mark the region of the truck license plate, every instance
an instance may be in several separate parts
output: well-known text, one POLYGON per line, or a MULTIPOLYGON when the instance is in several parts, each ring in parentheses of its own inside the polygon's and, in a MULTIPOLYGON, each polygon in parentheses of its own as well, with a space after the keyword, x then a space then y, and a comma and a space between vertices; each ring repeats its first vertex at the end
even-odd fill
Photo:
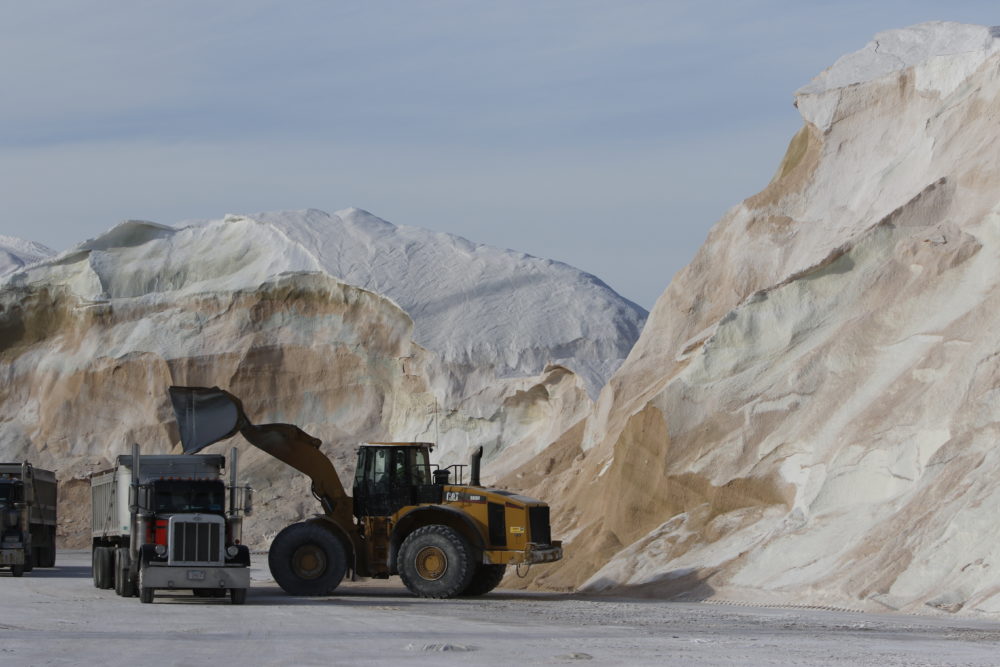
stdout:
POLYGON ((205 571, 201 570, 187 570, 187 579, 193 581, 203 581, 205 578, 205 571))

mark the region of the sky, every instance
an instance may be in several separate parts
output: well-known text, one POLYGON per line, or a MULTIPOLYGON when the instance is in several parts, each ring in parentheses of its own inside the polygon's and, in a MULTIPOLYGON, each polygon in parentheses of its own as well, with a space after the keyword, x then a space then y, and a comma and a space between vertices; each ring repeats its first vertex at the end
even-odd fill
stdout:
POLYGON ((648 309, 701 245, 711 225, 731 207, 766 186, 802 120, 792 105, 794 91, 844 54, 862 48, 876 32, 933 19, 1000 25, 1000 7, 994 2, 735 0, 730 2, 542 0, 462 1, 204 0, 53 0, 31 3, 0 0, 0 232, 63 250, 130 218, 169 224, 270 210, 362 208, 395 224, 418 226, 561 261, 596 275, 627 298, 648 309))

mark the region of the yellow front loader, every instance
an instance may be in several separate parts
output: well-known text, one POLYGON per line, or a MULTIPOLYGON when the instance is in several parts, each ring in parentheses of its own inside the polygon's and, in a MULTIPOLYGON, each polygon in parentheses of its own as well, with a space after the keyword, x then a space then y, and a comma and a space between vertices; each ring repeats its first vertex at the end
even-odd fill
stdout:
POLYGON ((290 424, 252 425, 239 399, 220 388, 170 387, 169 391, 185 452, 192 454, 213 443, 240 433, 247 441, 310 477, 313 491, 325 513, 285 528, 273 539, 267 560, 275 581, 290 595, 326 595, 336 588, 349 570, 362 577, 386 578, 397 573, 411 592, 422 597, 443 598, 487 593, 499 584, 508 565, 554 562, 562 557, 561 542, 551 540, 548 504, 506 491, 479 486, 480 448, 472 458, 469 484, 463 484, 464 466, 437 467, 430 463, 431 443, 414 442, 367 443, 360 446, 352 496, 348 496, 331 461, 320 449, 321 441, 290 424))

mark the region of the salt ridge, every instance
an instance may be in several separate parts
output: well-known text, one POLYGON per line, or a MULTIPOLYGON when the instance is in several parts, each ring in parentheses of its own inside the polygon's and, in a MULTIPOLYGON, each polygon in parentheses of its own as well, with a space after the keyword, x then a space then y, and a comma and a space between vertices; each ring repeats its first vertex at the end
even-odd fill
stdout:
POLYGON ((626 356, 645 322, 646 311, 618 295, 598 278, 562 263, 475 243, 461 237, 390 223, 360 209, 349 208, 332 215, 318 210, 272 212, 197 222, 178 228, 142 221, 128 221, 45 262, 26 275, 9 277, 14 284, 48 274, 69 285, 86 301, 126 298, 156 299, 179 292, 185 294, 255 288, 267 279, 284 273, 320 271, 393 300, 414 319, 414 340, 453 366, 492 367, 500 377, 537 375, 548 365, 563 365, 578 374, 593 397, 626 356))
POLYGON ((6 276, 41 260, 56 255, 55 251, 41 244, 10 236, 0 235, 0 277, 6 276))

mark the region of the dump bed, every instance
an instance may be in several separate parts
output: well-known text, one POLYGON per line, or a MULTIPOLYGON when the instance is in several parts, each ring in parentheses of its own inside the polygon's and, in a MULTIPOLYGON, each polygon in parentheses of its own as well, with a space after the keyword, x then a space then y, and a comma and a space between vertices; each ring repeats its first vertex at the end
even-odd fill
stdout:
MULTIPOLYGON (((57 511, 57 481, 54 471, 31 467, 33 496, 27 498, 31 503, 29 522, 34 525, 40 525, 55 526, 57 511)), ((0 476, 8 476, 15 479, 21 479, 23 463, 0 463, 0 476)))
POLYGON ((130 469, 120 467, 109 471, 95 474, 91 477, 92 491, 92 536, 97 537, 124 536, 130 534, 129 489, 132 477, 130 469))
MULTIPOLYGON (((119 455, 116 460, 116 468, 91 475, 92 493, 92 537, 128 536, 130 532, 129 490, 133 477, 132 455, 119 455)), ((139 484, 146 484, 159 478, 203 479, 211 480, 219 479, 225 464, 225 457, 221 455, 140 455, 139 484)))

